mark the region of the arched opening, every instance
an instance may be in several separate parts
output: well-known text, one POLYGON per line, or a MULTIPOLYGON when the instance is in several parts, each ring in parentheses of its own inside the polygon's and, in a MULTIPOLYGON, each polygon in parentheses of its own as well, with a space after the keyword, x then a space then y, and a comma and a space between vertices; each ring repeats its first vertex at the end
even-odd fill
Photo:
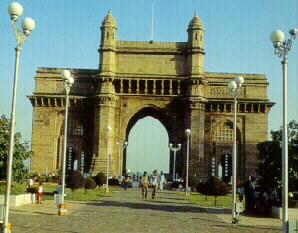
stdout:
POLYGON ((169 173, 170 169, 170 155, 168 147, 169 139, 167 131, 163 124, 158 120, 150 116, 146 116, 145 118, 137 120, 134 125, 128 133, 128 146, 124 160, 124 164, 123 171, 128 170, 135 172, 134 173, 147 171, 149 173, 156 169, 158 172, 162 171, 165 173, 169 173))

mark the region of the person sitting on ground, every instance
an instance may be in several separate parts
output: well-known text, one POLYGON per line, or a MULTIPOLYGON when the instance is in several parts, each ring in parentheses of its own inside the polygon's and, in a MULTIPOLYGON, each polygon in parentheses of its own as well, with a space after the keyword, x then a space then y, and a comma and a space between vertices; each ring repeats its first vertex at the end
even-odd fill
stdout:
POLYGON ((147 195, 149 183, 149 179, 147 175, 147 173, 145 170, 144 174, 141 179, 142 193, 142 199, 145 199, 143 198, 147 199, 147 195))

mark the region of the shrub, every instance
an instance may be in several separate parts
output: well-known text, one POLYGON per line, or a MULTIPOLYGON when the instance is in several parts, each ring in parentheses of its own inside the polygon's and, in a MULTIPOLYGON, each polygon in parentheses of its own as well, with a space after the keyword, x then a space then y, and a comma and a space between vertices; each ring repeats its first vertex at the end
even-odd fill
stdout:
POLYGON ((31 193, 33 194, 36 193, 34 194, 38 193, 38 187, 30 187, 28 188, 27 189, 27 193, 31 193))
POLYGON ((99 173, 95 176, 93 178, 95 181, 97 186, 98 184, 99 190, 101 185, 102 186, 106 181, 106 177, 104 173, 102 172, 99 173))
POLYGON ((207 196, 214 196, 215 199, 214 204, 216 207, 216 200, 217 196, 223 196, 227 195, 228 191, 228 189, 225 183, 224 183, 216 177, 213 176, 209 178, 208 179, 205 183, 199 183, 197 186, 197 190, 198 192, 207 196))
POLYGON ((200 181, 199 177, 195 176, 190 176, 189 179, 189 188, 190 186, 192 190, 194 190, 200 182, 200 181))
POLYGON ((96 183, 92 177, 87 177, 85 180, 85 192, 87 192, 87 189, 95 189, 96 187, 96 183))
POLYGON ((82 188, 84 185, 84 179, 83 175, 80 172, 76 171, 72 171, 68 176, 66 180, 67 187, 71 189, 73 192, 77 189, 82 188))
POLYGON ((119 184, 119 182, 117 178, 113 178, 108 180, 109 185, 114 186, 118 186, 119 184))

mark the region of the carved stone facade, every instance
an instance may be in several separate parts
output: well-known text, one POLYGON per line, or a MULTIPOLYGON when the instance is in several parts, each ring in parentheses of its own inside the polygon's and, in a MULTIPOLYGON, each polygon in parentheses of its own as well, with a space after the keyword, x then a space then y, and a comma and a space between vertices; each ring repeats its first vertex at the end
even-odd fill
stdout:
MULTIPOLYGON (((177 171, 181 174, 185 172, 186 145, 185 128, 191 129, 190 146, 190 174, 204 178, 212 174, 219 175, 219 169, 212 170, 212 166, 217 168, 222 163, 223 155, 232 155, 232 100, 227 89, 227 83, 239 75, 244 76, 245 82, 239 97, 237 124, 238 162, 238 175, 242 178, 255 174, 257 159, 257 143, 267 139, 268 129, 268 112, 273 105, 267 97, 268 82, 265 75, 253 74, 212 73, 204 71, 204 32, 202 23, 198 16, 194 16, 188 26, 188 42, 133 42, 117 40, 117 26, 115 20, 109 11, 102 23, 101 30, 101 42, 99 48, 99 69, 70 69, 75 78, 75 83, 71 89, 70 96, 67 161, 67 170, 77 169, 86 172, 97 173, 101 171, 106 172, 108 154, 111 154, 110 169, 110 175, 119 175, 125 170, 126 152, 118 145, 128 139, 129 132, 138 120, 147 116, 151 116, 159 120, 164 126, 172 143, 182 143, 181 155, 177 157, 177 171), (108 125, 113 129, 108 132, 108 125)), ((62 69, 54 68, 39 68, 35 77, 35 90, 33 95, 29 97, 33 106, 33 116, 32 149, 34 153, 32 163, 32 170, 44 173, 45 171, 56 172, 61 169, 61 163, 63 139, 64 106, 65 100, 62 80, 60 74, 62 69)), ((173 163, 171 155, 170 169, 173 163)))

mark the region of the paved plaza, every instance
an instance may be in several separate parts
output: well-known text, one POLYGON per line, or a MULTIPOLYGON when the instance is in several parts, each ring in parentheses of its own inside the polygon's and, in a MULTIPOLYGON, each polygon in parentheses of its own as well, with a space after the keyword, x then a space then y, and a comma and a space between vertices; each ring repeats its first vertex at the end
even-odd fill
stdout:
POLYGON ((57 216, 57 209, 52 200, 48 201, 41 205, 33 204, 21 207, 15 208, 11 211, 10 220, 13 225, 13 233, 50 233, 54 232, 69 233, 150 233, 196 233, 200 232, 207 233, 211 232, 244 233, 259 233, 280 232, 280 221, 276 219, 264 218, 241 217, 240 224, 236 225, 230 224, 231 215, 223 214, 211 214, 200 208, 192 204, 182 195, 169 191, 159 192, 156 199, 142 200, 140 189, 130 189, 126 191, 121 190, 113 192, 113 197, 106 197, 94 202, 67 202, 68 208, 68 212, 67 216, 61 217, 57 216))

